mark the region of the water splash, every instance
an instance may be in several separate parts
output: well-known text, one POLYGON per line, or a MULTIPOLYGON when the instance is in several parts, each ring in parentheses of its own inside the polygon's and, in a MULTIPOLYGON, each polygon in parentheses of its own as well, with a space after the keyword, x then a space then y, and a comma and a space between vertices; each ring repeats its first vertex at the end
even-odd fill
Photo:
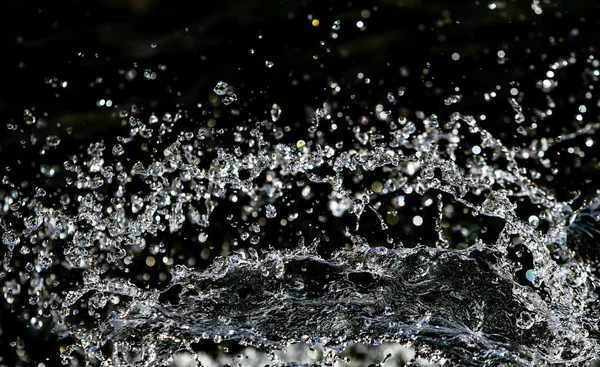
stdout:
MULTIPOLYGON (((552 63, 546 77, 533 86, 548 95, 542 108, 531 117, 522 98, 508 98, 520 136, 533 136, 527 147, 510 146, 486 129, 485 119, 458 112, 441 115, 416 111, 415 116, 387 108, 406 96, 404 86, 385 94, 369 114, 347 115, 342 87, 351 90, 371 81, 361 72, 356 85, 329 80, 332 97, 307 108, 307 123, 294 127, 276 102, 259 106, 265 116, 248 115, 238 125, 224 127, 217 108, 239 116, 250 99, 234 93, 234 86, 220 80, 209 97, 215 107, 204 121, 193 124, 185 111, 120 113, 124 129, 112 142, 98 141, 55 162, 36 165, 42 177, 60 182, 64 191, 32 176, 27 186, 5 175, 0 193, 3 261, 0 276, 2 295, 7 304, 28 304, 20 313, 36 329, 48 328, 67 341, 61 351, 65 365, 85 361, 97 365, 156 365, 172 363, 185 351, 191 360, 200 361, 203 340, 220 344, 231 342, 265 352, 270 365, 289 365, 278 353, 299 343, 319 351, 314 363, 347 365, 343 351, 356 345, 399 345, 413 352, 409 359, 463 365, 580 365, 599 355, 598 302, 597 198, 585 203, 561 199, 536 179, 535 164, 550 169, 552 148, 596 133, 599 124, 583 123, 573 131, 547 137, 528 124, 544 120, 556 106, 548 93, 560 87, 553 73, 577 61, 573 57, 552 63), (148 269, 159 269, 157 286, 143 285, 151 276, 148 269), (217 255, 213 240, 229 227, 217 255), (435 239, 423 242, 419 231, 433 231, 435 239), (349 138, 336 133, 341 124, 348 124, 349 138), (343 243, 331 244, 335 232, 342 232, 343 243), (478 237, 484 230, 495 233, 486 241, 478 237), (489 221, 490 225, 473 225, 473 221, 489 221), (185 258, 186 249, 196 255, 185 258)), ((440 99, 448 108, 459 108, 465 99, 463 91, 440 99)), ((58 135, 46 135, 44 150, 61 149, 64 143, 58 135)), ((30 109, 23 112, 26 127, 40 122, 30 109)), ((490 3, 489 9, 503 9, 504 3, 490 3)), ((531 8, 539 15, 542 7, 534 1, 531 8)), ((157 79, 156 73, 148 69, 146 79, 157 79)), ((340 21, 333 22, 332 31, 340 32, 340 21)), ((275 72, 274 62, 265 61, 265 66, 275 72)))
MULTIPOLYGON (((64 325, 62 331, 79 340, 73 347, 106 364, 131 363, 137 359, 151 364, 168 360, 177 349, 192 350, 191 344, 207 338, 217 341, 229 339, 271 351, 297 341, 338 351, 353 343, 395 342, 416 348, 418 355, 430 359, 429 348, 441 351, 442 355, 465 365, 477 359, 495 363, 525 363, 530 360, 551 363, 580 363, 598 351, 598 344, 588 336, 598 331, 594 311, 590 307, 595 281, 585 263, 558 264, 547 249, 548 243, 565 243, 570 210, 522 175, 513 151, 491 137, 472 117, 453 113, 443 129, 432 124, 422 133, 415 128, 391 129, 387 140, 382 134, 380 143, 371 143, 373 135, 346 151, 313 141, 301 150, 289 144, 272 144, 264 135, 265 122, 256 122, 247 139, 237 139, 250 151, 240 156, 231 149, 216 145, 213 159, 203 168, 197 157, 205 146, 177 140, 146 166, 138 160, 128 170, 121 161, 112 166, 104 164, 104 143, 89 145, 87 161, 66 160, 64 167, 75 175, 70 181, 77 194, 64 200, 62 209, 55 210, 40 203, 42 195, 29 196, 22 230, 5 228, 1 241, 9 248, 3 265, 8 275, 16 266, 11 257, 24 237, 33 243, 36 288, 29 287, 38 306, 52 298, 62 305, 53 312, 54 322, 64 325), (218 258, 204 272, 179 266, 170 271, 171 282, 162 290, 143 290, 127 281, 106 276, 106 266, 127 266, 135 249, 144 246, 145 237, 164 232, 176 233, 187 223, 209 228, 212 213, 222 200, 249 198, 251 205, 242 209, 242 218, 259 210, 270 220, 277 216, 276 206, 286 201, 282 188, 301 175, 312 185, 330 185, 330 208, 335 211, 336 200, 349 200, 348 212, 355 215, 358 228, 368 206, 388 229, 373 200, 400 190, 408 194, 438 193, 439 215, 443 217, 442 193, 477 214, 501 218, 505 223, 496 243, 478 243, 465 251, 418 246, 414 248, 371 247, 361 236, 350 235, 351 248, 337 250, 329 259, 321 256, 312 248, 301 247, 289 251, 267 250, 242 252, 218 258), (458 141, 462 121, 481 139, 480 145, 504 157, 510 163, 506 171, 495 170, 488 158, 474 155, 466 170, 445 157, 456 155, 456 148, 438 149, 442 141, 458 141), (42 272, 49 262, 82 271, 83 285, 61 297, 47 291, 42 272), (550 228, 545 235, 514 214, 517 207, 509 197, 517 195, 536 198, 543 206, 550 228), (520 244, 531 255, 535 277, 528 277, 531 287, 514 281, 520 264, 507 259, 507 249, 520 244), (344 173, 367 172, 387 166, 369 192, 345 189, 344 173), (65 320, 84 303, 92 310, 113 309, 105 320, 97 316, 97 326, 85 330, 65 320), (105 186, 115 186, 114 198, 125 198, 128 185, 144 185, 146 194, 130 196, 130 203, 120 199, 107 206, 98 189, 105 186), (163 301, 163 295, 172 293, 179 288, 174 301, 163 301), (332 169, 328 175, 314 173, 320 167, 332 169), (109 342, 112 354, 102 352, 109 342), (402 153, 410 148, 417 154, 402 153)), ((3 284, 4 297, 10 304, 21 288, 14 279, 3 284)), ((196 135, 197 142, 218 136, 216 129, 201 129, 196 135)), ((260 242, 260 224, 253 222, 254 235, 252 244, 260 242)), ((134 132, 147 128, 140 120, 130 119, 134 132)), ((437 220, 440 243, 447 242, 437 220)), ((317 119, 325 118, 325 110, 317 110, 317 119)))

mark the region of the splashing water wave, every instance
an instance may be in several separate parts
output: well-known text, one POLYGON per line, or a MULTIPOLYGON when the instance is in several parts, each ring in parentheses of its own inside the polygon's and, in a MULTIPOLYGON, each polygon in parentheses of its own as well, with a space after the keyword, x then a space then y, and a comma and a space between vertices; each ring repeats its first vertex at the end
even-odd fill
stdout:
MULTIPOLYGON (((549 167, 547 152, 565 142, 595 134, 600 124, 581 124, 575 132, 547 138, 534 137, 527 148, 510 147, 487 130, 481 119, 457 112, 443 118, 418 112, 413 120, 377 105, 371 116, 344 120, 346 106, 341 97, 322 102, 296 130, 289 128, 283 104, 268 103, 263 118, 248 117, 243 123, 225 127, 210 118, 196 127, 181 110, 162 115, 122 112, 124 135, 116 137, 111 148, 105 141, 95 142, 60 165, 40 164, 41 181, 64 180, 65 188, 22 185, 5 175, 0 192, 0 224, 4 255, 0 284, 7 305, 28 304, 22 311, 33 329, 49 328, 66 342, 61 351, 64 365, 141 366, 170 365, 185 351, 200 363, 198 344, 207 340, 219 344, 230 341, 266 352, 271 366, 290 366, 277 352, 299 342, 322 351, 314 365, 348 365, 342 352, 354 344, 381 345, 392 343, 414 351, 410 364, 421 358, 440 364, 451 362, 463 366, 582 364, 600 355, 598 292, 598 197, 583 202, 558 200, 551 190, 539 183, 529 166, 549 167), (232 234, 220 255, 211 257, 211 233, 226 228, 232 234), (170 250, 181 243, 197 247, 205 267, 170 250), (159 285, 148 286, 138 263, 163 270, 159 285), (477 221, 491 233, 488 240, 470 237, 470 225, 477 221), (451 230, 474 241, 457 244, 447 235, 451 230), (435 239, 421 241, 420 227, 429 229, 435 239), (347 122, 350 137, 341 137, 335 130, 347 122), (342 232, 343 243, 332 244, 333 232, 342 232), (353 224, 336 228, 339 217, 353 224), (417 207, 433 215, 415 215, 417 207)), ((244 95, 221 80, 210 95, 214 105, 240 116, 244 95)), ((517 125, 526 122, 520 98, 508 99, 517 125)), ((60 149, 66 140, 50 134, 43 149, 60 149)), ((463 96, 454 94, 442 100, 449 109, 462 102, 463 96)), ((557 86, 546 80, 537 84, 546 94, 557 86)), ((25 122, 37 120, 31 110, 25 111, 25 122)), ((557 61, 553 70, 569 66, 569 61, 557 61)), ((393 107, 398 99, 390 92, 386 99, 393 107)))
MULTIPOLYGON (((66 294, 55 314, 56 321, 65 320, 87 294, 89 307, 103 309, 111 297, 121 297, 117 307, 107 318, 88 330, 72 325, 65 332, 79 340, 70 350, 81 348, 88 356, 110 364, 150 364, 172 361, 173 353, 203 339, 232 340, 270 350, 298 341, 337 351, 352 343, 396 342, 412 347, 431 361, 435 354, 468 365, 507 363, 580 363, 597 354, 600 346, 590 334, 597 335, 596 311, 590 308, 595 281, 588 267, 575 261, 560 265, 552 259, 547 243, 566 244, 566 227, 573 211, 566 203, 559 203, 523 176, 511 151, 478 126, 472 117, 453 114, 444 127, 438 127, 433 117, 426 120, 421 134, 408 120, 403 128, 391 130, 389 143, 377 143, 371 133, 362 148, 345 151, 314 142, 310 148, 270 143, 260 131, 268 122, 259 122, 249 133, 257 152, 240 155, 219 146, 207 170, 202 169, 194 152, 202 148, 177 142, 164 149, 163 158, 145 166, 139 162, 117 174, 117 197, 126 184, 143 183, 150 189, 146 197, 133 196, 130 212, 117 203, 107 211, 96 194, 80 195, 75 215, 45 207, 32 198, 22 232, 7 230, 2 241, 13 250, 19 246, 19 237, 35 235, 64 243, 64 266, 83 270, 83 286, 66 294), (399 242, 391 248, 370 246, 366 239, 350 233, 351 246, 325 258, 317 253, 318 242, 291 250, 245 251, 216 259, 204 272, 177 265, 171 272, 171 280, 164 290, 145 290, 119 278, 108 278, 96 259, 118 263, 132 246, 139 246, 145 235, 164 231, 177 232, 187 219, 200 226, 210 226, 210 215, 226 189, 255 200, 266 196, 274 203, 284 195, 259 184, 263 171, 276 172, 280 179, 302 176, 315 185, 331 185, 330 207, 346 205, 359 221, 366 207, 377 213, 366 194, 358 195, 344 188, 342 172, 371 171, 382 166, 389 168, 379 180, 385 183, 387 192, 399 190, 421 194, 431 191, 444 193, 477 214, 502 218, 505 224, 495 244, 479 242, 465 250, 449 249, 442 236, 437 246, 406 248, 399 242), (473 156, 468 169, 457 166, 451 158, 456 152, 450 147, 443 151, 438 148, 441 141, 458 142, 461 123, 481 138, 481 146, 508 159, 508 170, 493 169, 482 157, 473 156), (543 205, 550 226, 545 235, 514 215, 513 196, 527 196, 543 205), (515 281, 516 264, 507 258, 508 249, 520 244, 532 254, 535 274, 528 286, 515 281), (331 175, 320 176, 312 172, 323 165, 331 169, 331 175), (195 206, 203 202, 207 212, 201 215, 195 206), (241 179, 238 172, 249 169, 249 178, 241 179), (106 356, 105 343, 111 344, 112 353, 106 356), (417 153, 405 155, 402 149, 412 149, 417 153)), ((102 145, 92 145, 86 166, 65 161, 65 168, 77 173, 77 189, 83 191, 114 183, 112 166, 102 166, 102 145)), ((41 247, 34 265, 42 272, 44 259, 53 256, 41 247)), ((148 126, 132 118, 133 129, 144 130, 148 126)), ((315 125, 327 112, 322 109, 315 115, 315 125)), ((383 231, 388 226, 379 214, 383 231)), ((10 271, 10 254, 4 268, 10 271)))

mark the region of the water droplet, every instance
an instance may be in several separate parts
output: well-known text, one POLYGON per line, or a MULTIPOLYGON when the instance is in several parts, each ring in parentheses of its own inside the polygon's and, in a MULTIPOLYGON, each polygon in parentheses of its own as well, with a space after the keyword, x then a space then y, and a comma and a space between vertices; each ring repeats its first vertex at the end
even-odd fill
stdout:
POLYGON ((237 97, 235 94, 231 94, 223 97, 222 101, 224 105, 228 105, 236 101, 237 101, 237 97))
POLYGON ((14 279, 12 280, 6 281, 2 286, 2 288, 3 294, 8 304, 13 304, 16 298, 15 295, 21 294, 20 293, 21 289, 21 285, 14 279))
POLYGON ((20 243, 20 237, 15 231, 9 230, 2 235, 2 243, 10 247, 14 247, 20 243))
POLYGON ((388 92, 387 96, 388 102, 393 103, 397 102, 396 101, 396 99, 393 93, 392 92, 388 92))
POLYGON ((270 115, 271 113, 271 119, 273 122, 277 122, 279 119, 282 112, 282 111, 279 105, 275 104, 273 104, 271 108, 270 115))
POLYGON ((115 144, 112 149, 112 154, 116 156, 119 156, 123 154, 124 153, 124 149, 122 145, 120 144, 115 144))
POLYGON ((148 80, 152 80, 156 79, 157 75, 157 73, 152 71, 151 69, 145 69, 143 74, 146 79, 148 80))
POLYGON ((43 188, 39 187, 36 187, 35 192, 34 198, 35 197, 37 198, 46 196, 46 192, 43 188))
POLYGON ((277 213, 276 208, 271 204, 269 204, 265 206, 265 210, 266 214, 265 214, 267 218, 272 218, 276 217, 277 213))
POLYGON ((444 100, 445 105, 449 106, 450 105, 458 103, 462 100, 462 96, 460 95, 452 95, 450 96, 444 100))
POLYGON ((228 93, 227 92, 229 86, 226 82, 220 81, 219 81, 213 89, 216 94, 220 96, 224 96, 228 93))
POLYGON ((44 176, 48 177, 52 177, 54 176, 56 172, 55 167, 49 165, 43 164, 40 167, 40 171, 44 176))
POLYGON ((55 147, 59 145, 61 141, 61 140, 58 136, 54 135, 50 135, 46 137, 46 143, 51 147, 55 147))
POLYGON ((43 218, 40 216, 30 216, 24 219, 24 224, 27 229, 31 231, 36 230, 43 222, 43 218))

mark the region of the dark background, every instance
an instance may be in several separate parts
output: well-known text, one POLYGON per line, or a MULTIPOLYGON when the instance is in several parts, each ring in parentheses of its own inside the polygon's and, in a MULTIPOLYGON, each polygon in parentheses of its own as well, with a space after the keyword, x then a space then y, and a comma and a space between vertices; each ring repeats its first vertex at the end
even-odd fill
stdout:
MULTIPOLYGON (((586 102, 586 96, 598 84, 589 71, 588 55, 596 55, 599 4, 580 1, 542 1, 543 14, 536 16, 529 1, 500 1, 495 11, 484 1, 236 1, 193 2, 146 0, 111 0, 101 1, 9 2, 0 11, 0 168, 26 191, 39 184, 59 194, 64 181, 61 174, 50 180, 38 174, 41 163, 62 163, 68 155, 81 152, 92 142, 104 139, 109 150, 126 131, 119 113, 133 110, 140 119, 180 110, 186 113, 182 130, 201 127, 214 116, 228 131, 248 118, 266 118, 273 102, 283 107, 281 122, 293 130, 282 141, 290 142, 307 137, 305 124, 310 113, 325 101, 342 103, 354 119, 373 114, 375 104, 385 104, 387 93, 406 89, 406 94, 385 108, 414 120, 417 111, 438 115, 443 122, 454 111, 488 118, 480 124, 509 146, 528 146, 533 139, 571 132, 599 118, 596 96, 586 102), (542 120, 532 110, 547 108, 546 94, 535 83, 544 79, 550 64, 573 53, 578 62, 555 73, 559 86, 550 93, 556 104, 552 117, 542 120), (539 127, 525 136, 517 134, 511 106, 507 101, 511 87, 518 87, 527 123, 537 122, 539 127), (238 115, 210 100, 213 86, 222 79, 236 88, 238 115), (30 144, 32 135, 42 141, 49 135, 61 136, 61 145, 40 155, 42 143, 30 144), (459 105, 445 106, 444 99, 455 92, 457 86, 463 98, 459 105), (585 102, 587 109, 583 123, 576 120, 577 107, 585 102), (36 124, 28 125, 23 116, 27 108, 38 118, 36 124), (341 20, 338 39, 331 39, 333 21, 341 20), (487 103, 483 97, 499 85, 498 97, 487 103), (343 86, 339 95, 332 95, 330 83, 336 82, 343 86), (113 101, 113 107, 97 106, 100 99, 113 101), (371 79, 369 85, 357 79, 358 72, 371 79), (361 32, 355 24, 362 19, 367 29, 361 32), (157 73, 152 81, 143 76, 146 71, 157 73), (319 27, 312 26, 309 17, 319 19, 319 27), (499 61, 498 50, 506 51, 505 59, 499 61), (458 61, 451 60, 452 53, 461 54, 458 61), (360 14, 369 9, 368 19, 360 14), (266 60, 275 64, 267 69, 266 60), (134 70, 136 78, 126 76, 134 70)), ((547 152, 553 166, 547 169, 531 159, 522 163, 542 174, 536 183, 547 188, 563 201, 582 193, 578 202, 597 195, 598 161, 582 137, 547 152), (587 154, 581 159, 567 152, 568 146, 581 146, 587 154)), ((20 363, 10 342, 21 339, 32 362, 57 365, 59 343, 45 328, 40 331, 29 330, 22 316, 25 299, 11 305, 4 304, 0 301, 0 363, 11 367, 20 363)), ((168 239, 167 252, 184 265, 191 256, 199 259, 194 266, 202 268, 222 252, 222 244, 239 235, 225 217, 240 208, 223 203, 212 217, 208 243, 198 244, 197 229, 189 228, 153 241, 168 239), (199 258, 198 254, 202 248, 209 250, 209 258, 199 258)), ((326 228, 329 236, 318 249, 325 256, 348 241, 341 230, 356 223, 351 215, 312 227, 326 208, 323 200, 285 231, 275 225, 264 227, 261 246, 290 247, 298 243, 297 230, 316 238, 326 228)), ((472 219, 472 231, 467 238, 450 227, 445 233, 452 246, 474 243, 475 239, 494 240, 503 223, 488 218, 472 219)), ((420 228, 396 226, 387 233, 411 246, 436 239, 431 223, 420 228)), ((144 253, 127 274, 114 269, 114 276, 126 276, 142 286, 155 287, 165 283, 158 273, 169 269, 154 269, 149 281, 142 279, 144 253)), ((365 213, 360 232, 374 245, 389 245, 373 213, 365 213)), ((407 197, 407 213, 400 213, 401 223, 421 208, 420 197, 407 197)), ((61 290, 68 289, 79 276, 57 268, 64 281, 61 290)), ((351 139, 350 128, 342 128, 326 137, 334 141, 351 139)), ((525 218, 536 210, 524 203, 519 214, 525 218)), ((145 154, 135 150, 127 155, 133 163, 145 154)), ((283 216, 298 210, 300 203, 279 213, 283 216)), ((425 210, 425 217, 435 216, 435 205, 425 210)))

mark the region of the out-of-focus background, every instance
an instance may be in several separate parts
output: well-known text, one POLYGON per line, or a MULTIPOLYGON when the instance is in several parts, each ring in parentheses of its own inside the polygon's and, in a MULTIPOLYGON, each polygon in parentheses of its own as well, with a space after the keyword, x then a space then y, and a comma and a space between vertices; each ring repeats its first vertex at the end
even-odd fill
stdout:
MULTIPOLYGON (((76 145, 107 133, 113 124, 119 124, 118 111, 136 104, 157 114, 179 104, 187 106, 205 102, 212 87, 223 78, 236 87, 239 95, 269 100, 275 97, 290 119, 305 120, 304 107, 314 100, 315 104, 331 93, 322 86, 327 81, 354 81, 360 72, 372 80, 364 89, 374 100, 385 95, 392 86, 411 89, 402 108, 430 113, 443 109, 443 96, 462 94, 461 110, 475 115, 488 114, 487 128, 508 143, 528 144, 521 135, 508 133, 503 118, 512 111, 503 96, 482 104, 487 88, 509 80, 534 103, 546 95, 536 90, 535 80, 542 80, 551 61, 594 50, 598 37, 596 33, 598 4, 551 0, 519 1, 466 1, 454 4, 440 1, 228 1, 198 4, 182 1, 136 0, 58 1, 51 4, 30 1, 10 3, 2 13, 2 85, 0 89, 0 117, 4 123, 24 120, 24 109, 32 110, 46 121, 48 133, 64 134, 64 143, 76 145), (335 21, 340 21, 340 31, 331 30, 335 21), (111 101, 110 105, 99 105, 101 100, 111 101), (262 67, 270 61, 277 67, 262 67)), ((556 110, 558 114, 545 121, 548 131, 572 131, 578 106, 556 110)), ((570 84, 573 88, 561 88, 562 95, 552 95, 559 107, 586 93, 580 77, 559 80, 561 85, 570 84)), ((2 159, 8 163, 23 152, 18 134, 5 131, 2 135, 2 159)), ((597 114, 596 105, 585 116, 597 114)))
MULTIPOLYGON (((387 93, 405 90, 394 109, 408 116, 437 114, 445 118, 457 107, 443 103, 448 96, 461 94, 460 113, 486 117, 482 125, 507 145, 524 147, 540 136, 556 136, 575 130, 598 119, 598 104, 588 103, 584 121, 579 120, 579 103, 596 85, 596 76, 583 71, 589 65, 582 57, 598 46, 599 6, 596 2, 547 0, 521 1, 429 1, 407 0, 360 1, 293 0, 263 1, 222 1, 111 0, 93 1, 11 2, 3 5, 0 15, 0 177, 8 170, 13 181, 40 180, 48 187, 60 187, 62 180, 45 178, 37 170, 45 162, 62 161, 101 138, 111 142, 123 130, 121 110, 147 117, 184 110, 188 121, 203 123, 228 110, 203 112, 211 103, 212 88, 222 79, 234 87, 239 101, 236 113, 220 118, 219 122, 234 124, 249 116, 268 116, 271 105, 277 102, 288 125, 298 129, 323 102, 331 98, 337 86, 353 85, 357 103, 348 105, 349 114, 371 116, 372 107, 388 99, 387 93), (567 60, 575 54, 581 59, 569 72, 551 78, 562 86, 551 97, 557 107, 551 117, 527 107, 546 103, 547 93, 543 91, 549 65, 559 59, 567 60), (524 113, 544 127, 528 134, 519 134, 508 98, 516 98, 522 92, 524 113), (40 155, 38 140, 57 135, 62 140, 58 148, 40 155)), ((3 298, 0 302, 0 365, 17 366, 20 362, 18 343, 24 343, 32 364, 58 365, 57 352, 62 344, 48 329, 33 330, 15 313, 25 302, 8 305, 3 298)), ((578 197, 581 201, 596 194, 600 176, 597 154, 573 155, 565 146, 550 152, 554 167, 531 166, 540 172, 539 184, 551 188, 559 200, 578 197)), ((205 267, 214 257, 228 252, 221 247, 232 236, 224 219, 229 208, 221 206, 215 214, 214 227, 208 229, 212 244, 194 266, 205 267)), ((473 231, 467 238, 449 228, 445 233, 454 247, 481 239, 493 239, 501 227, 492 219, 473 219, 473 231)), ((432 228, 408 229, 398 226, 396 232, 404 236, 407 247, 437 238, 432 228)), ((183 232, 167 240, 182 262, 199 249, 184 245, 190 236, 183 232)), ((346 241, 342 228, 355 223, 343 218, 328 224, 341 230, 320 248, 326 254, 346 241)), ((362 224, 362 230, 385 245, 385 238, 377 238, 378 221, 374 217, 362 224)), ((134 281, 157 287, 166 280, 160 276, 143 279, 130 274, 134 281)), ((285 234, 272 232, 272 246, 292 246, 285 234)), ((298 229, 310 227, 310 212, 298 225, 298 229)), ((70 274, 61 274, 68 286, 70 274)), ((315 222, 322 208, 315 208, 315 222)), ((341 136, 352 132, 340 129, 341 136)))

